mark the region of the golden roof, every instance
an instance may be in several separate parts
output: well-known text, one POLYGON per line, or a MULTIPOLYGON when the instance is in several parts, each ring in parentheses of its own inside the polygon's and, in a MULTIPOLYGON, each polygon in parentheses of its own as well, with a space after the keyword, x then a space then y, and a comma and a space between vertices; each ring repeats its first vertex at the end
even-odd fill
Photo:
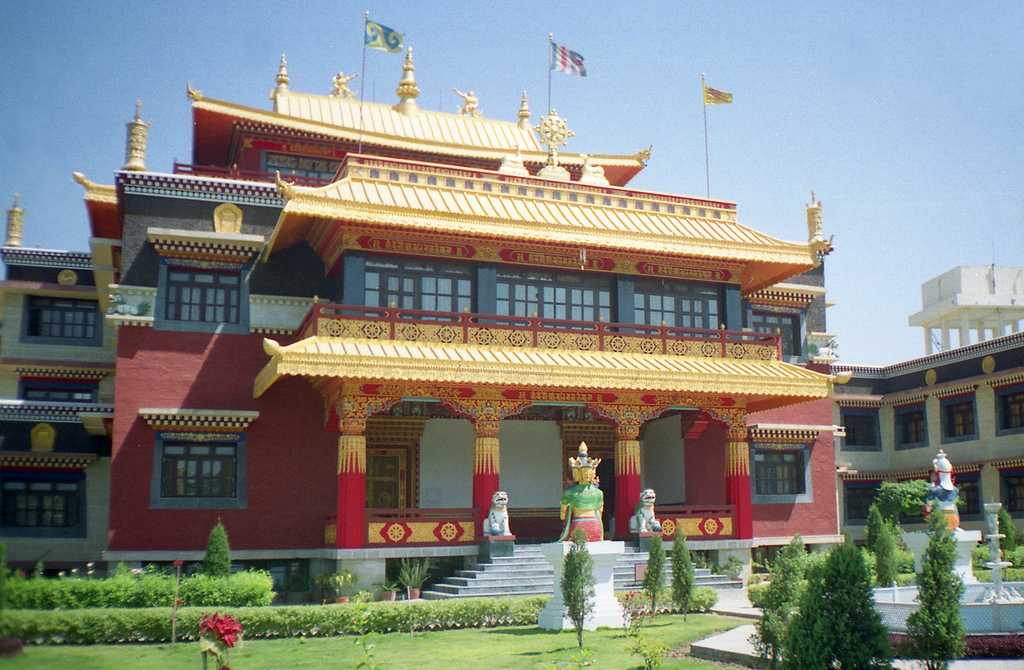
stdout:
POLYGON ((549 388, 668 392, 739 396, 753 399, 747 406, 755 409, 759 398, 768 406, 828 397, 832 388, 831 377, 781 361, 744 360, 605 352, 502 348, 458 344, 350 339, 313 336, 284 347, 271 340, 264 340, 264 349, 272 358, 255 378, 254 397, 259 397, 278 379, 284 376, 365 380, 545 387, 549 388))
POLYGON ((744 288, 750 291, 814 267, 818 262, 810 244, 783 241, 736 222, 734 205, 705 201, 680 204, 687 199, 611 187, 590 187, 574 183, 508 176, 501 173, 351 155, 339 180, 319 188, 294 186, 278 182, 286 203, 267 249, 268 255, 308 236, 314 218, 368 224, 455 235, 470 235, 683 257, 768 264, 744 278, 744 288))
MULTIPOLYGON (((208 98, 193 90, 191 94, 193 112, 200 111, 339 140, 363 141, 367 144, 447 156, 480 158, 500 161, 521 146, 524 160, 535 163, 544 163, 547 157, 530 130, 523 130, 514 122, 421 109, 415 116, 400 114, 384 103, 364 103, 364 130, 359 132, 358 101, 327 96, 287 92, 276 96, 288 113, 264 110, 208 98)), ((604 167, 620 166, 638 170, 644 166, 650 154, 648 149, 630 155, 589 154, 592 164, 604 167)), ((559 162, 564 165, 583 165, 583 154, 559 153, 559 162)))

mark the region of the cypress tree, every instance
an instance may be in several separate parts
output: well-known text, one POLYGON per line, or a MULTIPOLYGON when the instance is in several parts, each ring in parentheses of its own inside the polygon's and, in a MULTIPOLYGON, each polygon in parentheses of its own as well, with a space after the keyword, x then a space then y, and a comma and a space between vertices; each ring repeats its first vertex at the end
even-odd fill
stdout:
POLYGON ((688 608, 694 586, 694 567, 686 543, 685 534, 677 528, 671 553, 672 561, 672 597, 675 604, 683 613, 685 622, 688 612, 688 608))
POLYGON ((573 544, 564 560, 561 588, 566 614, 576 630, 578 647, 583 649, 583 633, 586 616, 593 611, 593 599, 595 594, 593 574, 593 564, 587 548, 586 536, 582 530, 577 530, 572 537, 573 544))
POLYGON ((665 561, 665 554, 661 535, 654 535, 651 540, 646 570, 642 588, 648 595, 651 601, 651 615, 655 616, 657 598, 658 594, 664 583, 665 561))
POLYGON ((8 574, 8 570, 6 560, 6 545, 0 542, 0 611, 4 610, 6 606, 8 582, 7 584, 8 574))
POLYGON ((211 529, 205 554, 202 565, 202 572, 208 575, 226 577, 230 574, 230 552, 228 536, 222 523, 219 519, 217 524, 211 529))
POLYGON ((956 544, 942 514, 935 512, 929 515, 929 543, 922 561, 922 571, 918 578, 918 609, 907 620, 908 647, 912 657, 923 660, 926 670, 946 670, 949 660, 962 655, 965 649, 964 637, 965 631, 960 613, 959 602, 964 590, 962 580, 954 571, 956 544))
POLYGON ((768 664, 769 668, 777 668, 780 659, 787 628, 796 608, 800 593, 805 561, 805 551, 801 536, 796 535, 787 546, 781 550, 772 565, 770 572, 771 578, 765 593, 762 606, 763 616, 755 625, 757 632, 753 642, 759 654, 768 664))
POLYGON ((799 601, 799 610, 791 620, 784 646, 783 667, 794 670, 806 670, 812 668, 843 668, 860 669, 891 668, 892 653, 887 633, 873 604, 869 572, 861 554, 848 536, 846 542, 831 551, 823 567, 810 569, 808 576, 808 586, 799 601))
POLYGON ((1000 539, 1000 546, 1005 560, 1009 560, 1008 553, 1013 551, 1019 545, 1018 536, 1011 516, 1004 505, 1000 510, 998 514, 999 532, 1005 536, 1000 539))
POLYGON ((895 581, 897 572, 896 541, 893 530, 888 524, 884 524, 880 529, 876 540, 874 552, 876 560, 876 582, 878 586, 891 586, 895 581))
POLYGON ((873 553, 877 553, 877 545, 878 537, 885 525, 882 515, 877 504, 872 503, 869 508, 867 518, 865 530, 865 546, 873 553))

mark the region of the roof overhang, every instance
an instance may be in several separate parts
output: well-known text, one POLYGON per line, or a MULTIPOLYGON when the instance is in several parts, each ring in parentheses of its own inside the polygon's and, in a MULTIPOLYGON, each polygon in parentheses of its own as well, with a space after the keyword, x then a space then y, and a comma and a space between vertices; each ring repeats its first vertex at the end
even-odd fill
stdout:
POLYGON ((122 230, 117 191, 114 185, 99 184, 90 180, 81 171, 72 173, 73 179, 86 190, 83 197, 89 217, 92 237, 97 238, 107 238, 120 240, 122 236, 122 230))

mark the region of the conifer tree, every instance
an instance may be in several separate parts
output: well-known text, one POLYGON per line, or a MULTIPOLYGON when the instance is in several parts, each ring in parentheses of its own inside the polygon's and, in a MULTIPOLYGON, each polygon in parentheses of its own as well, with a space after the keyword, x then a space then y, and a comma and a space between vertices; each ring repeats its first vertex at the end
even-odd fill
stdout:
POLYGON ((205 554, 202 565, 202 572, 208 575, 226 577, 230 575, 230 552, 228 536, 222 522, 218 519, 217 524, 211 529, 205 554))
POLYGON ((586 534, 581 530, 577 529, 572 538, 572 545, 564 560, 561 588, 566 614, 576 630, 578 647, 583 649, 583 634, 585 619, 593 610, 593 599, 595 594, 592 559, 587 549, 586 534))
POLYGON ((651 603, 651 616, 656 615, 657 596, 664 583, 665 561, 665 554, 661 535, 654 535, 651 539, 646 570, 642 588, 647 593, 651 603))
POLYGON ((874 609, 869 573, 862 555, 848 536, 846 542, 831 551, 825 564, 808 571, 808 586, 800 598, 798 611, 791 620, 784 645, 783 667, 789 670, 806 670, 812 668, 850 668, 862 669, 891 668, 892 651, 878 612, 874 609))
POLYGON ((962 655, 965 649, 964 637, 965 631, 960 612, 959 602, 964 590, 962 580, 954 571, 956 543, 948 528, 943 514, 934 511, 928 518, 929 543, 922 560, 922 570, 917 579, 919 608, 907 619, 908 647, 912 657, 923 660, 926 670, 946 670, 949 660, 962 655))
POLYGON ((1000 546, 1005 560, 1009 560, 1008 555, 1011 552, 1018 546, 1019 542, 1018 536, 1011 516, 1004 505, 999 511, 998 516, 999 532, 1005 536, 1000 539, 1000 546))
POLYGON ((685 535, 681 529, 677 527, 671 552, 672 564, 672 597, 675 604, 683 613, 685 622, 688 613, 688 609, 694 586, 694 568, 686 542, 685 535))
POLYGON ((805 551, 801 536, 797 535, 779 553, 771 566, 769 584, 765 592, 762 606, 763 616, 755 625, 757 633, 753 640, 754 645, 762 659, 768 663, 769 668, 777 668, 780 659, 787 628, 796 608, 800 593, 805 561, 805 551))
POLYGON ((883 524, 880 528, 876 539, 874 553, 876 560, 875 572, 876 576, 876 582, 878 586, 890 586, 894 584, 898 570, 896 553, 897 547, 893 529, 887 524, 883 524))
POLYGON ((881 513, 877 504, 872 503, 869 507, 865 530, 865 545, 871 553, 876 553, 877 540, 885 524, 881 513))

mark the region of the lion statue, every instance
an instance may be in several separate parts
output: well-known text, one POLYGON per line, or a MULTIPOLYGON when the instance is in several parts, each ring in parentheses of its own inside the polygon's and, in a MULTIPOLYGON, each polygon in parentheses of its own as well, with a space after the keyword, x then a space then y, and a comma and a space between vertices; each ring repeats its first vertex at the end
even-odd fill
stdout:
POLYGON ((508 507, 509 498, 507 492, 503 491, 496 491, 492 497, 492 503, 487 516, 484 520, 483 525, 483 531, 485 535, 494 536, 507 536, 512 534, 510 528, 509 522, 508 507))
POLYGON ((649 532, 660 533, 662 529, 660 522, 655 517, 655 513, 654 508, 656 500, 656 492, 652 489, 648 488, 641 492, 640 498, 634 514, 630 519, 630 531, 634 533, 642 533, 649 532))

